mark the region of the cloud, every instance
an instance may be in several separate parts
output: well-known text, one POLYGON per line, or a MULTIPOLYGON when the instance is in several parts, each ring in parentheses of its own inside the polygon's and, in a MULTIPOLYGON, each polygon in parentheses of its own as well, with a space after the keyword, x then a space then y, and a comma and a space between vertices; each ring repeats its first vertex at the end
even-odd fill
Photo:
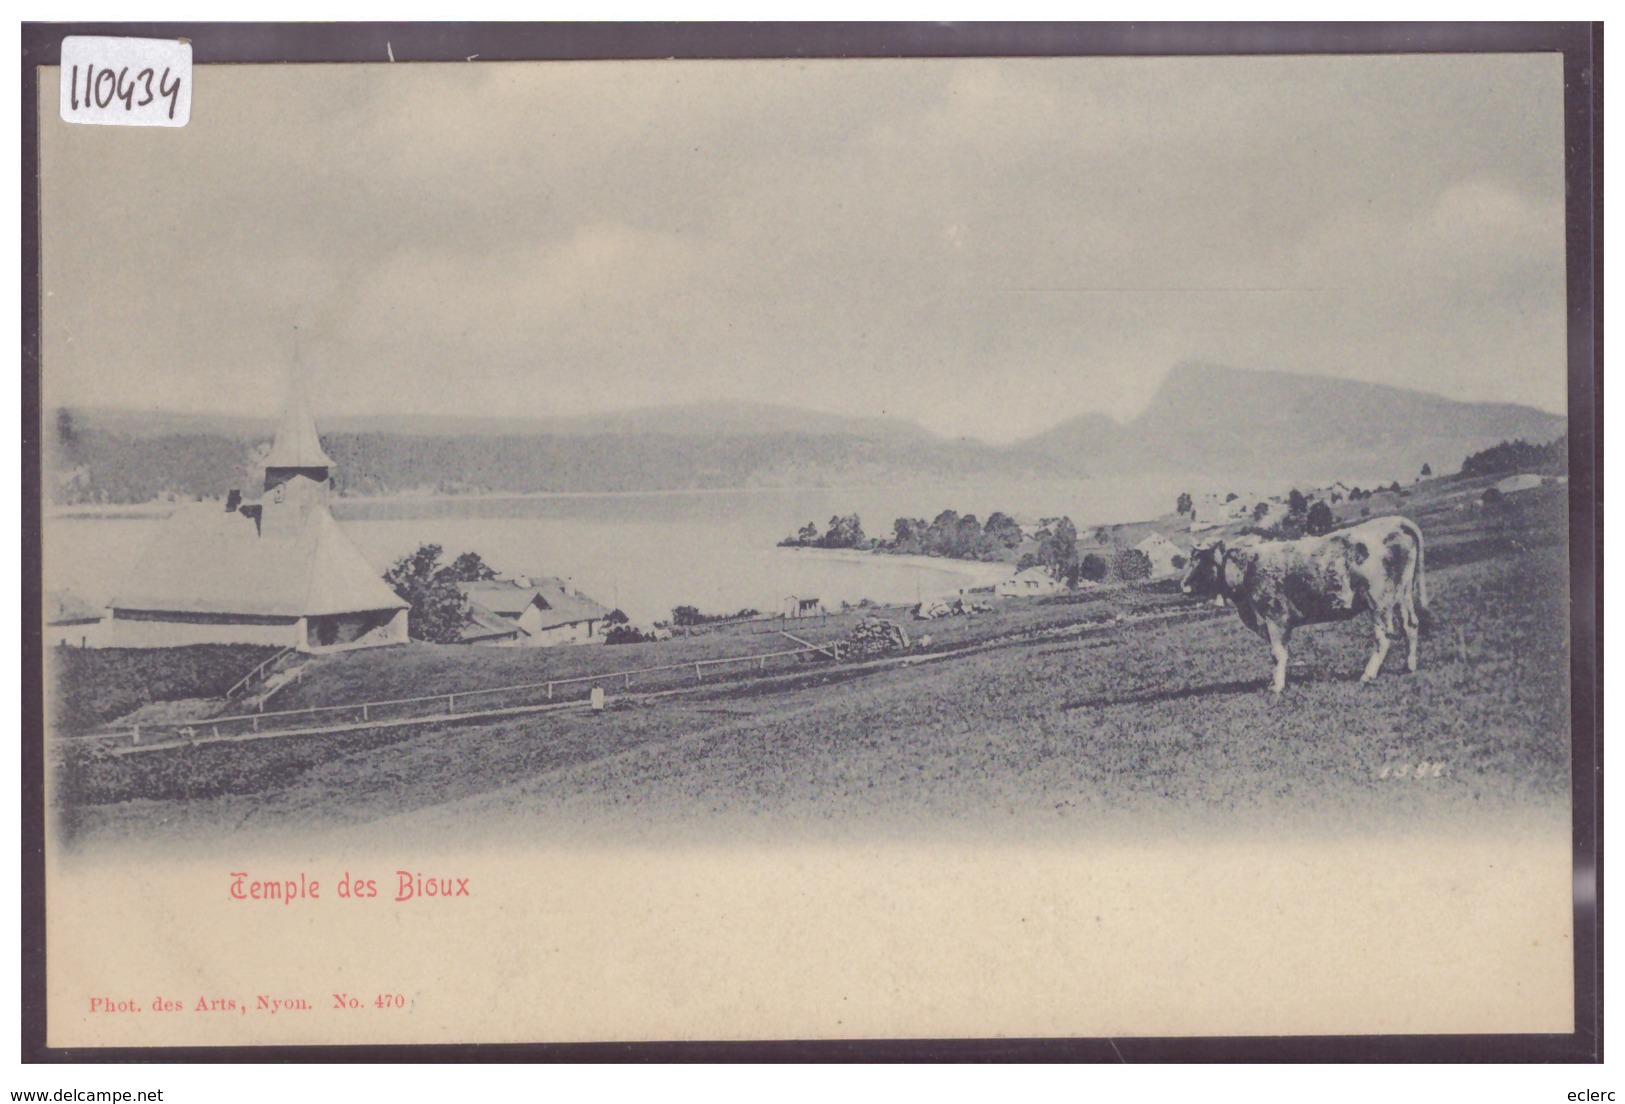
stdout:
POLYGON ((200 71, 192 125, 160 136, 66 125, 42 108, 48 400, 225 409, 272 401, 293 355, 322 365, 329 409, 545 414, 719 397, 786 402, 851 413, 892 412, 946 432, 1011 440, 1088 409, 1129 414, 1182 358, 1315 372, 1561 408, 1564 392, 1561 69, 1551 56, 677 62, 218 67, 200 71))

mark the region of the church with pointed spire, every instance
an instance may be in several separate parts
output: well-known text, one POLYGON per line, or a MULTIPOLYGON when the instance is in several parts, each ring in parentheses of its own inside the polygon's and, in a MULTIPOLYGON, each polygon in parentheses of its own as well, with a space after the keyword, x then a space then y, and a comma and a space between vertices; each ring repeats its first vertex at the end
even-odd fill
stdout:
POLYGON ((409 609, 354 546, 332 514, 329 501, 335 464, 323 448, 301 382, 293 375, 274 442, 264 462, 261 497, 254 503, 235 490, 223 502, 187 504, 163 522, 109 608, 107 644, 117 647, 166 647, 206 643, 276 644, 314 653, 406 642, 409 609))

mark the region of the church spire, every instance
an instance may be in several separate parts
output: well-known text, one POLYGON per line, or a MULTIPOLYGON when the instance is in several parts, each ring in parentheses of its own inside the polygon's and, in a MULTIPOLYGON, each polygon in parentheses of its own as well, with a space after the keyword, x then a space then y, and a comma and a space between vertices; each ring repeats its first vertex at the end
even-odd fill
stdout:
POLYGON ((281 421, 270 453, 265 460, 265 486, 267 490, 287 482, 294 476, 303 476, 319 483, 327 483, 335 463, 323 450, 297 366, 289 372, 287 396, 281 421))

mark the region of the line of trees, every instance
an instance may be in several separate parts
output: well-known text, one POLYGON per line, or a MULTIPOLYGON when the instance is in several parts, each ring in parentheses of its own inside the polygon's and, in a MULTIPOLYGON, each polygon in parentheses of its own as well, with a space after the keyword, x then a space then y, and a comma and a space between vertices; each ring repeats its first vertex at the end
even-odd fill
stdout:
POLYGON ((941 512, 929 522, 922 518, 900 517, 894 520, 891 538, 868 538, 857 514, 832 516, 823 534, 812 521, 778 543, 783 547, 807 547, 862 550, 989 562, 1008 561, 1025 540, 1021 527, 1013 518, 1001 511, 993 512, 984 524, 973 514, 962 515, 949 508, 941 512))
POLYGON ((1473 476, 1519 472, 1566 472, 1568 465, 1568 441, 1566 432, 1546 445, 1533 445, 1522 439, 1505 441, 1467 457, 1461 464, 1461 475, 1473 476))

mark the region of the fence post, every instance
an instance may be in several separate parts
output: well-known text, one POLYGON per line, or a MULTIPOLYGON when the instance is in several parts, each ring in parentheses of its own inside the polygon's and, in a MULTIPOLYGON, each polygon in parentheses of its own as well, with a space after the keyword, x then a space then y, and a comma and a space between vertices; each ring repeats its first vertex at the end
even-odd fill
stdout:
POLYGON ((259 717, 256 714, 252 719, 252 731, 256 733, 259 731, 258 724, 259 717))
POLYGON ((454 695, 447 694, 447 713, 450 714, 454 712, 454 695))
POLYGON ((139 746, 140 742, 140 724, 133 725, 133 745, 139 746))
POLYGON ((625 674, 624 688, 629 691, 631 683, 631 678, 630 673, 625 674))
POLYGON ((546 696, 549 701, 551 701, 553 697, 553 683, 549 682, 546 686, 546 696))
POLYGON ((703 681, 703 677, 701 673, 700 663, 695 663, 695 673, 697 681, 703 681))
POLYGON ((362 707, 362 720, 365 722, 369 720, 368 704, 364 703, 362 707))

